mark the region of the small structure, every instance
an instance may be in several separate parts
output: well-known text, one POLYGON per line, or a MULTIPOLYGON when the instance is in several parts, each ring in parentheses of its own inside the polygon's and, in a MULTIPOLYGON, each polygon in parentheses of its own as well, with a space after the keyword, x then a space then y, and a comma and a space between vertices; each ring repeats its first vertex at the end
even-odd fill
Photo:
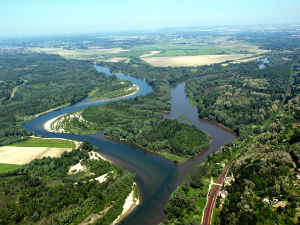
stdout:
POLYGON ((225 177, 224 184, 225 182, 225 186, 228 185, 230 185, 232 181, 236 181, 235 180, 232 172, 231 176, 225 177))
POLYGON ((228 193, 227 190, 223 189, 224 190, 221 190, 220 194, 222 198, 225 198, 227 193, 228 193))
POLYGON ((270 203, 270 200, 267 198, 265 198, 261 201, 265 203, 270 203))
POLYGON ((225 163, 221 163, 221 167, 224 168, 225 167, 225 163))
POLYGON ((278 203, 278 199, 273 199, 273 203, 276 204, 278 203))
POLYGON ((300 181, 300 173, 298 171, 297 176, 297 177, 300 181))

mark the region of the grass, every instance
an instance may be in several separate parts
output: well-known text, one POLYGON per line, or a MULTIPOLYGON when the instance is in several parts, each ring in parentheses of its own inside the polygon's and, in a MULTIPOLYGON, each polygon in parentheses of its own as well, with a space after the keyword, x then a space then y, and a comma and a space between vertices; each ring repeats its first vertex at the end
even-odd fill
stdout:
POLYGON ((133 47, 128 50, 130 51, 107 54, 107 56, 118 57, 129 57, 131 56, 138 57, 142 55, 150 53, 150 51, 159 51, 161 52, 150 56, 152 57, 156 57, 179 56, 185 56, 206 55, 223 54, 230 53, 230 52, 224 49, 217 47, 209 45, 205 45, 205 46, 197 44, 192 41, 188 41, 183 43, 175 42, 160 42, 153 44, 142 45, 133 47))
POLYGON ((191 97, 189 97, 189 104, 192 106, 197 106, 197 104, 195 100, 191 97))
POLYGON ((172 161, 179 162, 179 163, 182 162, 186 161, 188 158, 186 157, 177 155, 163 151, 158 151, 157 153, 172 161))
POLYGON ((59 139, 53 139, 35 138, 31 138, 27 140, 22 142, 12 144, 9 146, 27 147, 46 147, 63 148, 75 148, 75 144, 71 141, 59 139))
POLYGON ((35 83, 30 83, 29 86, 39 88, 43 87, 47 87, 48 85, 48 83, 46 82, 33 82, 35 83))
POLYGON ((202 47, 202 45, 199 49, 199 47, 192 49, 194 48, 188 49, 180 49, 168 50, 164 50, 157 54, 153 55, 155 57, 159 57, 176 56, 186 56, 205 55, 211 55, 220 54, 224 54, 224 51, 218 49, 214 47, 208 46, 202 47))
POLYGON ((181 114, 179 114, 178 117, 179 118, 185 121, 190 122, 192 121, 190 120, 183 115, 181 114))
POLYGON ((216 220, 216 215, 218 211, 219 213, 219 210, 214 207, 211 221, 211 225, 214 225, 216 220))
POLYGON ((0 173, 5 173, 13 171, 21 167, 21 165, 11 164, 6 164, 0 163, 0 173))
POLYGON ((131 85, 126 88, 119 89, 105 92, 101 91, 97 88, 94 90, 89 94, 90 98, 89 98, 90 100, 103 99, 101 98, 107 99, 118 98, 127 95, 131 94, 137 91, 137 86, 135 86, 131 84, 131 85))

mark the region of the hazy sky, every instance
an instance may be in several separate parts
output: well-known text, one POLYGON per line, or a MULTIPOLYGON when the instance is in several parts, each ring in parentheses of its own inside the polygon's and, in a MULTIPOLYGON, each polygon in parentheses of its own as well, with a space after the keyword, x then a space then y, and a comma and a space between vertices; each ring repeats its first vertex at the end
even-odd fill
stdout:
POLYGON ((218 25, 268 24, 277 23, 299 23, 300 15, 300 0, 146 0, 148 1, 140 0, 0 0, 0 36, 9 36, 66 33, 95 32, 118 30, 143 30, 168 27, 193 26, 218 25))

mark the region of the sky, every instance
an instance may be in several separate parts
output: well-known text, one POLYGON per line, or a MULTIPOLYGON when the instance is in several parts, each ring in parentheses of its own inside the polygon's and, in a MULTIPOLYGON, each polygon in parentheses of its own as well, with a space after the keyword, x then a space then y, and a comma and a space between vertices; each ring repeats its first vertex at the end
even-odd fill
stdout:
POLYGON ((299 24, 300 18, 300 0, 146 0, 148 1, 140 0, 0 0, 0 37, 13 36, 23 36, 57 34, 116 31, 149 30, 172 27, 197 26, 248 25, 253 24, 299 24))

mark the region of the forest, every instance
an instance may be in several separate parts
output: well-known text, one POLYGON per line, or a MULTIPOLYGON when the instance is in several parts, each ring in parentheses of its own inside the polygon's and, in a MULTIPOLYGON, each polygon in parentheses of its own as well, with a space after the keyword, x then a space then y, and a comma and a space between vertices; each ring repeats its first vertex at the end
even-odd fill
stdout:
MULTIPOLYGON (((170 88, 183 80, 187 80, 186 93, 199 109, 199 117, 216 121, 236 131, 239 135, 236 141, 227 143, 219 150, 210 155, 208 161, 198 166, 184 182, 171 194, 169 202, 166 207, 166 217, 165 224, 199 224, 211 180, 216 181, 223 167, 234 156, 239 155, 230 172, 236 178, 230 185, 225 187, 228 192, 226 199, 218 198, 214 224, 250 224, 263 223, 264 217, 267 224, 293 224, 298 222, 299 192, 296 176, 300 166, 299 141, 299 62, 295 63, 299 56, 299 50, 293 51, 271 52, 267 54, 269 62, 264 69, 258 70, 259 60, 237 64, 230 63, 226 66, 219 64, 194 67, 172 67, 162 68, 150 66, 138 57, 130 57, 129 62, 101 62, 100 65, 109 67, 112 72, 118 72, 146 80, 153 87, 154 92, 148 95, 111 103, 98 107, 90 107, 80 111, 72 119, 67 115, 54 127, 68 132, 81 134, 102 131, 109 137, 135 144, 143 148, 157 152, 178 163, 208 148, 210 141, 209 135, 194 127, 180 123, 176 120, 164 120, 163 116, 170 111, 170 88), (286 92, 291 68, 293 69, 293 85, 283 107, 283 112, 279 112, 283 97, 286 92), (261 201, 266 198, 270 200, 270 205, 261 201), (276 198, 281 205, 273 204, 276 198)), ((134 176, 104 161, 94 162, 87 160, 88 155, 84 151, 74 150, 73 152, 64 154, 61 159, 47 158, 35 160, 12 173, 1 174, 0 183, 1 215, 6 215, 0 223, 9 224, 22 223, 59 224, 78 223, 90 214, 108 210, 98 224, 109 224, 120 212, 120 207, 131 189, 134 176), (69 166, 76 164, 81 160, 92 174, 85 173, 74 176, 67 175, 69 166), (109 178, 105 183, 90 182, 86 181, 109 172, 109 178), (55 193, 59 193, 55 199, 49 198, 55 193), (42 203, 41 209, 36 209, 38 203, 42 203), (63 205, 54 203, 62 201, 63 205)), ((119 88, 130 88, 127 82, 124 87, 114 76, 108 77, 92 68, 91 61, 67 60, 56 55, 52 55, 13 51, 0 53, 0 145, 6 145, 26 138, 32 134, 18 126, 36 114, 58 106, 76 102, 90 95, 97 97, 115 97, 110 90, 118 92, 119 88)), ((285 42, 284 50, 292 49, 295 44, 293 40, 285 42)), ((261 36, 261 46, 265 39, 261 36)), ((277 44, 279 49, 279 38, 277 44)))
POLYGON ((93 106, 79 111, 82 120, 75 116, 78 112, 66 115, 61 118, 58 118, 58 122, 54 128, 54 130, 64 129, 65 132, 76 133, 93 133, 103 131, 107 136, 135 144, 145 149, 157 152, 173 160, 180 161, 184 160, 188 157, 194 156, 209 146, 210 142, 210 137, 205 133, 195 127, 180 123, 176 120, 163 120, 163 113, 169 109, 168 97, 155 92, 146 96, 115 102, 103 105, 99 107, 93 106), (178 156, 171 156, 173 154, 178 156))
POLYGON ((219 74, 202 77, 188 82, 185 88, 188 96, 194 100, 198 108, 199 117, 218 122, 232 129, 238 133, 240 137, 244 137, 251 128, 261 124, 275 112, 276 112, 282 99, 287 87, 290 75, 291 63, 289 61, 285 64, 273 67, 267 67, 263 69, 240 75, 236 73, 228 74, 219 74))
POLYGON ((59 158, 45 157, 41 159, 36 159, 13 172, 5 173, 0 173, 0 224, 79 224, 90 215, 97 215, 98 221, 94 224, 110 224, 121 214, 125 200, 132 190, 135 176, 119 167, 101 159, 90 159, 90 155, 93 148, 86 140, 80 147, 70 152, 66 152, 59 158), (75 174, 69 171, 70 166, 75 165, 80 162, 86 169, 75 174), (96 181, 95 178, 107 174, 105 181, 101 182, 96 181))
POLYGON ((30 135, 30 132, 20 128, 19 126, 34 115, 62 105, 71 104, 76 102, 87 96, 92 91, 97 87, 104 91, 109 89, 111 84, 115 77, 107 77, 105 74, 97 72, 93 66, 86 62, 68 60, 56 55, 52 55, 32 53, 22 53, 15 51, 0 53, 0 145, 6 145, 18 141, 30 135))
MULTIPOLYGON (((209 155, 207 162, 203 163, 201 172, 196 170, 172 193, 165 209, 166 219, 162 224, 200 224, 208 190, 210 179, 216 180, 223 169, 222 164, 226 165, 233 157, 238 156, 228 174, 230 182, 223 184, 222 190, 226 190, 226 197, 218 197, 212 223, 216 225, 227 224, 299 224, 299 200, 300 196, 298 175, 300 167, 299 146, 300 135, 299 122, 300 116, 299 112, 300 100, 299 90, 300 74, 300 60, 291 63, 274 66, 251 73, 246 76, 238 76, 234 74, 230 77, 221 76, 223 80, 209 74, 208 79, 212 86, 214 81, 230 87, 239 82, 244 91, 239 94, 248 98, 260 91, 259 87, 264 87, 264 93, 269 93, 271 99, 279 102, 285 100, 283 107, 280 112, 277 103, 277 108, 260 122, 256 123, 250 120, 239 121, 245 125, 255 127, 250 133, 246 133, 232 142, 227 143, 218 150, 209 155), (286 86, 290 82, 286 78, 290 72, 292 68, 292 83, 291 90, 286 86), (254 90, 248 91, 250 83, 254 90), (255 79, 259 82, 250 82, 249 79, 255 79), (283 93, 287 93, 287 98, 283 99, 283 93), (260 79, 266 79, 263 86, 260 79), (267 74, 277 79, 272 80, 267 74), (278 88, 270 90, 272 86, 278 88)), ((219 103, 220 111, 224 113, 233 112, 238 116, 238 111, 233 106, 238 104, 245 117, 251 119, 255 108, 246 110, 244 104, 231 100, 237 98, 230 92, 231 88, 225 89, 220 95, 227 100, 219 103), (231 101, 232 106, 228 105, 231 101)), ((201 87, 196 88, 191 82, 186 90, 198 90, 197 94, 188 92, 197 103, 202 99, 202 95, 208 96, 215 88, 209 89, 204 85, 203 92, 201 87)), ((208 107, 215 106, 212 99, 208 107)), ((238 124, 238 119, 231 124, 238 124)), ((204 107, 199 109, 206 111, 204 107)))
POLYGON ((195 128, 191 128, 187 125, 180 124, 176 121, 167 121, 163 123, 168 123, 167 127, 162 127, 158 121, 162 119, 164 114, 170 110, 170 102, 169 92, 170 88, 181 81, 192 78, 203 77, 207 75, 221 73, 229 75, 238 71, 245 74, 250 73, 258 69, 259 62, 251 62, 224 67, 220 65, 204 66, 194 68, 188 67, 178 67, 158 68, 147 65, 140 58, 132 57, 128 63, 112 63, 104 62, 100 65, 109 67, 112 72, 118 72, 145 80, 153 87, 154 92, 146 96, 142 96, 127 100, 111 103, 98 107, 89 107, 83 110, 79 111, 80 116, 78 117, 78 112, 64 116, 64 118, 59 118, 53 129, 71 133, 94 133, 98 131, 104 131, 105 134, 111 137, 136 144, 146 149, 156 151, 162 149, 159 152, 170 159, 174 159, 172 155, 165 153, 172 153, 177 156, 175 161, 181 161, 202 151, 209 145, 209 138, 195 128), (160 127, 163 131, 168 132, 166 128, 170 126, 177 131, 168 135, 161 132, 162 136, 152 144, 153 138, 151 134, 160 127), (192 135, 184 135, 187 141, 181 142, 174 141, 174 137, 178 137, 178 133, 185 134, 189 133, 192 135), (197 133, 198 137, 203 143, 201 144, 192 136, 197 133), (184 157, 178 159, 178 154, 184 157))

